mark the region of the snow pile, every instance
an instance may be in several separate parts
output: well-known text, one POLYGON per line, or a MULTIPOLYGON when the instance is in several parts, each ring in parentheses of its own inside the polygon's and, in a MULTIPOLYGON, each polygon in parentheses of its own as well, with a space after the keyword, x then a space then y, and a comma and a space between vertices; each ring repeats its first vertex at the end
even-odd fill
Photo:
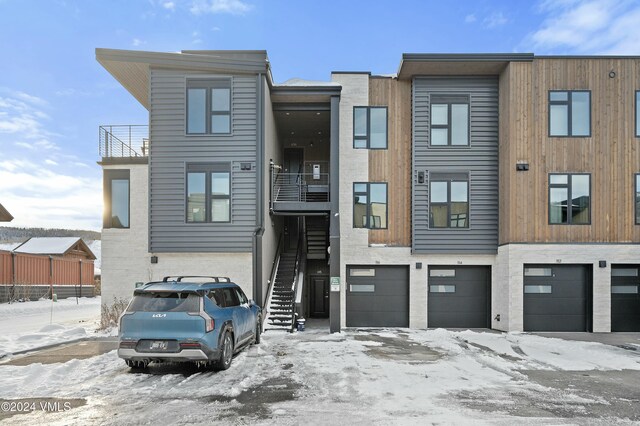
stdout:
POLYGON ((94 262, 94 274, 98 275, 101 274, 101 240, 93 240, 95 241, 88 242, 88 246, 93 253, 96 257, 96 259, 94 262))
POLYGON ((78 339, 90 335, 94 335, 99 323, 101 310, 100 306, 101 300, 99 296, 94 298, 78 298, 61 299, 56 302, 45 300, 0 304, 0 328, 4 331, 0 336, 0 358, 7 356, 14 353, 78 339))

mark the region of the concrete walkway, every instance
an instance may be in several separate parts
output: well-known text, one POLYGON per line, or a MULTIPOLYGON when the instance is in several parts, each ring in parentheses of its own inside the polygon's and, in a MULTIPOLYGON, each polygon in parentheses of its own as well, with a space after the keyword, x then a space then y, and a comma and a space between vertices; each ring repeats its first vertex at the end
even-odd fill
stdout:
POLYGON ((106 338, 95 340, 85 340, 73 343, 65 344, 15 357, 6 362, 0 363, 0 367, 5 365, 20 366, 24 366, 37 363, 46 364, 63 363, 73 359, 85 359, 100 355, 111 351, 117 349, 118 343, 117 338, 106 338))

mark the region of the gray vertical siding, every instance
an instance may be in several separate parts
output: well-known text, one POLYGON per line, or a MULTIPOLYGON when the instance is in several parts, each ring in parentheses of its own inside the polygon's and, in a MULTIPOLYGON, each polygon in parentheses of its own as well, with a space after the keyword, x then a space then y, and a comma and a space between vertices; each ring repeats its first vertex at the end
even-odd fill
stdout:
POLYGON ((232 135, 210 136, 185 135, 186 82, 188 77, 202 77, 201 75, 171 70, 154 70, 150 71, 150 137, 151 143, 149 169, 149 248, 151 252, 246 252, 252 250, 252 237, 256 224, 256 175, 257 105, 257 77, 253 75, 232 76, 232 135), (229 162, 231 166, 231 223, 185 223, 185 167, 187 163, 203 163, 208 162, 229 162), (240 171, 240 162, 252 162, 252 171, 240 171))
POLYGON ((413 251, 417 253, 497 253, 498 240, 498 77, 416 77, 413 82, 413 138, 412 243, 413 251), (468 229, 429 229, 429 206, 428 202, 429 174, 440 172, 469 172, 469 199, 470 216, 468 229), (433 148, 429 147, 430 94, 465 95, 470 96, 470 147, 439 147, 433 148), (426 172, 424 184, 418 183, 418 171, 426 172))

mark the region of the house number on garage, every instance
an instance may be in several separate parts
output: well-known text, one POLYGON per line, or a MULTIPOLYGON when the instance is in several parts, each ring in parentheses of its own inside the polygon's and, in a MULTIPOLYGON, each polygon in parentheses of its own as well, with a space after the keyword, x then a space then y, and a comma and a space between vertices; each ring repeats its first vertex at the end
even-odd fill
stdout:
POLYGON ((330 281, 331 287, 331 292, 339 292, 340 290, 340 277, 331 277, 330 281))

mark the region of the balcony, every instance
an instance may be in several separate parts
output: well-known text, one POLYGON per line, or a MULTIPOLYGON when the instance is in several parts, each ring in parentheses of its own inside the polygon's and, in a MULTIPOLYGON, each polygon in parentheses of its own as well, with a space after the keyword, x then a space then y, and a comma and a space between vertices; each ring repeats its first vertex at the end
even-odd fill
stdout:
POLYGON ((281 167, 272 163, 270 172, 271 180, 271 186, 270 209, 273 214, 289 215, 304 214, 324 214, 331 210, 329 184, 329 173, 283 173, 281 167))
POLYGON ((99 127, 99 155, 104 159, 123 158, 121 159, 143 158, 148 156, 149 152, 149 130, 147 125, 104 125, 99 127))

